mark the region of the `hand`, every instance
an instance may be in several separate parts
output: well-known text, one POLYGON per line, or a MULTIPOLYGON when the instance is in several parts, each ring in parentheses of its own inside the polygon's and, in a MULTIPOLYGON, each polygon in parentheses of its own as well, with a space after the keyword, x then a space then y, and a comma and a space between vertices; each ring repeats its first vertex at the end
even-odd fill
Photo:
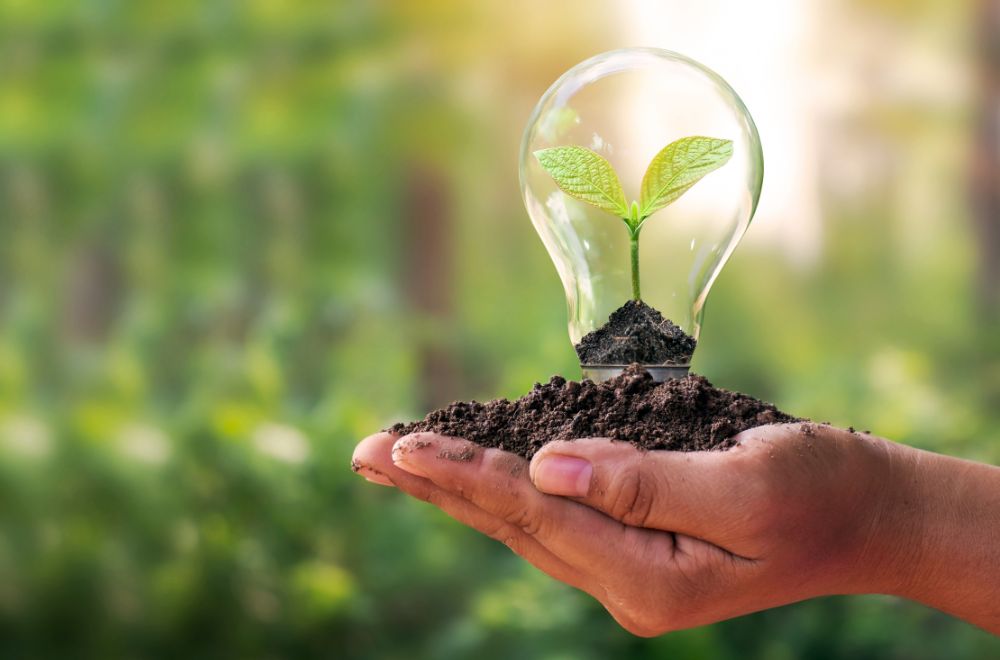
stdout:
MULTIPOLYGON (((699 625, 815 596, 838 593, 892 593, 916 598, 960 614, 978 600, 959 593, 958 605, 949 593, 960 589, 960 582, 935 567, 928 529, 933 509, 922 505, 938 471, 922 469, 923 457, 934 456, 876 438, 812 424, 761 427, 739 435, 739 444, 728 452, 643 452, 626 443, 597 439, 549 443, 529 463, 514 455, 431 434, 416 434, 399 439, 384 433, 366 438, 355 451, 354 466, 364 475, 434 504, 455 518, 503 542, 546 573, 596 597, 624 628, 643 637, 699 625), (922 567, 940 578, 918 583, 922 567)), ((989 626, 1000 620, 994 605, 991 613, 973 606, 968 618, 989 626)))

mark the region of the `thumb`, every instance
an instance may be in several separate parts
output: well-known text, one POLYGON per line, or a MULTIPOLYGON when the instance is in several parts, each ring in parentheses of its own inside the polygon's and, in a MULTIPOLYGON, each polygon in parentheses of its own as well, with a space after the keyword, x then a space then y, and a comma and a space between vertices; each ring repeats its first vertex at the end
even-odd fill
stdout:
POLYGON ((739 512, 740 469, 732 464, 732 457, 742 452, 681 452, 640 450, 630 443, 603 439, 583 439, 548 443, 531 460, 529 475, 535 487, 545 493, 570 497, 602 512, 629 526, 651 528, 681 533, 708 540, 722 532, 739 512))

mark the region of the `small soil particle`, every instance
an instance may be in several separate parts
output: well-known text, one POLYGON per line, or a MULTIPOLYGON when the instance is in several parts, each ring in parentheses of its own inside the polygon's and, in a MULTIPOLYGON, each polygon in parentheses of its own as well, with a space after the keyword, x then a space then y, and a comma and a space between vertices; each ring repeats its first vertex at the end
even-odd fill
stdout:
POLYGON ((442 450, 437 457, 453 461, 462 462, 470 462, 475 456, 475 452, 471 447, 467 447, 459 451, 442 450))
POLYGON ((431 446, 432 442, 424 440, 417 440, 412 442, 395 447, 393 450, 394 455, 397 453, 401 455, 405 455, 424 448, 431 446))
POLYGON ((356 459, 352 459, 351 466, 352 469, 355 473, 359 473, 363 471, 382 476, 387 476, 384 472, 373 467, 360 462, 356 459))
POLYGON ((696 341, 658 311, 642 301, 630 300, 610 315, 608 321, 600 328, 586 335, 575 348, 581 363, 588 365, 625 365, 635 363, 650 365, 677 364, 688 364, 696 347, 696 341))
POLYGON ((522 474, 526 465, 520 457, 512 456, 502 456, 496 463, 497 469, 505 471, 512 477, 517 477, 522 474))
POLYGON ((686 377, 658 383, 639 365, 632 365, 616 378, 601 383, 568 381, 556 375, 545 385, 536 384, 533 390, 515 401, 502 399, 486 402, 457 402, 427 415, 424 420, 406 424, 397 424, 387 430, 400 435, 428 431, 468 440, 485 447, 494 447, 529 458, 547 441, 599 437, 631 442, 640 448, 688 451, 727 449, 734 445, 733 437, 744 430, 766 424, 802 421, 750 396, 714 387, 702 376, 691 374, 686 377))

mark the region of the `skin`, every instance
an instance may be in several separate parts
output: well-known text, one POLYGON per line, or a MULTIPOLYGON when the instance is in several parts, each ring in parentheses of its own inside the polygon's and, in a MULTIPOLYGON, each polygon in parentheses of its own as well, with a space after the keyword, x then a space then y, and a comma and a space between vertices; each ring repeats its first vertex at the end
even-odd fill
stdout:
POLYGON ((436 506, 459 521, 503 543, 547 574, 595 597, 624 628, 639 636, 654 636, 822 595, 862 593, 891 594, 922 602, 1000 635, 1000 468, 925 452, 868 435, 812 424, 763 426, 738 435, 738 446, 726 452, 639 451, 630 444, 601 439, 549 443, 529 461, 496 449, 485 449, 463 440, 425 433, 399 437, 383 432, 364 439, 355 450, 353 468, 372 482, 389 485, 436 506))

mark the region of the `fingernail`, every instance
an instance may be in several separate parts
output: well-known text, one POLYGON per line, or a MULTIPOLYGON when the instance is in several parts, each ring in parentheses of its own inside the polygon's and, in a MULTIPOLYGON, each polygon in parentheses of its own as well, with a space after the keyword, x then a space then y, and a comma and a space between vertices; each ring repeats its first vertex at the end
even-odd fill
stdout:
POLYGON ((537 489, 549 494, 579 497, 587 495, 590 485, 593 469, 591 465, 587 460, 575 457, 554 455, 544 457, 534 470, 533 482, 537 489))
POLYGON ((430 443, 412 446, 405 441, 399 442, 392 448, 392 459, 395 466, 411 474, 422 477, 427 478, 428 474, 408 460, 411 452, 417 449, 421 449, 430 443))
POLYGON ((382 474, 367 468, 363 468, 357 471, 368 481, 372 483, 392 487, 396 486, 387 477, 382 474))
POLYGON ((395 486, 384 474, 368 466, 361 463, 355 459, 352 462, 352 469, 368 481, 376 484, 393 487, 395 486))

